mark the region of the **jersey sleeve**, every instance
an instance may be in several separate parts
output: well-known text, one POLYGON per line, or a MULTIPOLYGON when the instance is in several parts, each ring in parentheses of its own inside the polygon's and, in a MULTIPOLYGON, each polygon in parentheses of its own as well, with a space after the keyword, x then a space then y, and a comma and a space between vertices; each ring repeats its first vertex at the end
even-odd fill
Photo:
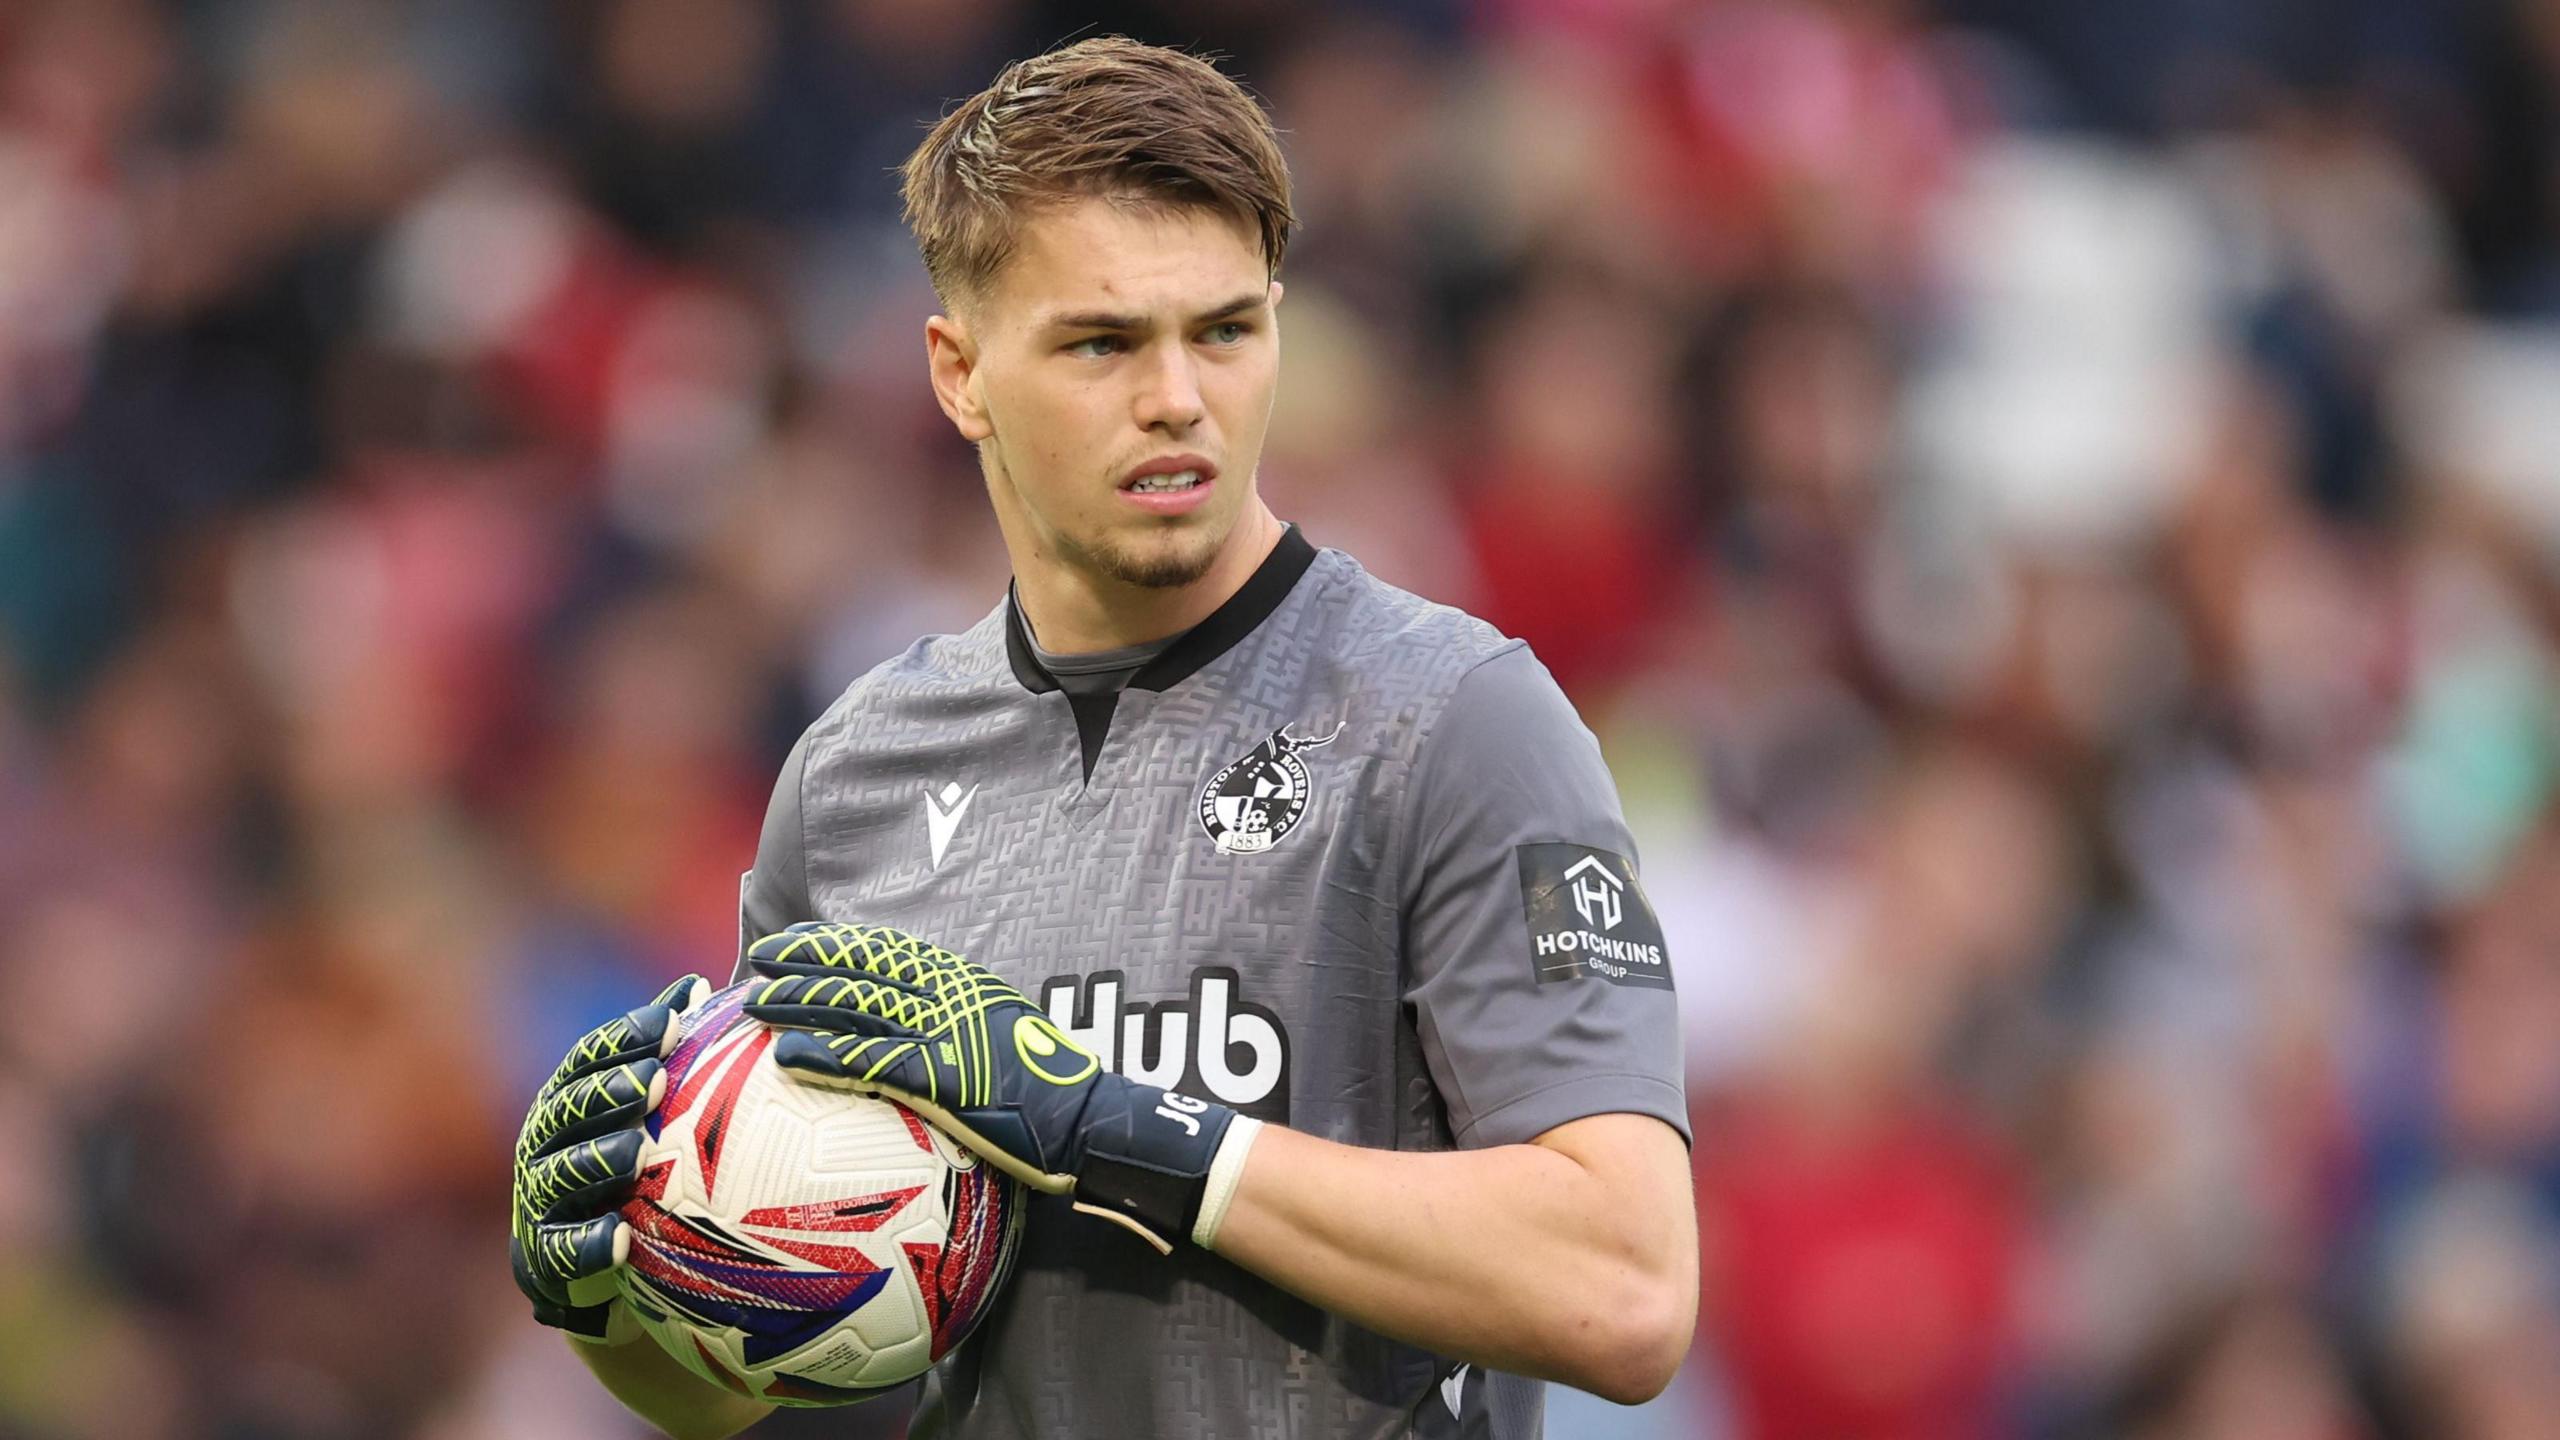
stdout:
POLYGON ((741 877, 740 954, 733 969, 730 984, 746 978, 744 951, 754 940, 816 916, 808 890, 802 800, 806 755, 814 728, 795 743, 781 767, 762 826, 753 867, 741 877))
POLYGON ((1596 741, 1550 675, 1523 644, 1484 660, 1462 680, 1417 757, 1407 812, 1401 887, 1407 963, 1405 997, 1457 1143, 1464 1149, 1522 1142, 1565 1122, 1604 1112, 1655 1115, 1689 1138, 1676 999, 1659 924, 1644 892, 1617 793, 1596 741))

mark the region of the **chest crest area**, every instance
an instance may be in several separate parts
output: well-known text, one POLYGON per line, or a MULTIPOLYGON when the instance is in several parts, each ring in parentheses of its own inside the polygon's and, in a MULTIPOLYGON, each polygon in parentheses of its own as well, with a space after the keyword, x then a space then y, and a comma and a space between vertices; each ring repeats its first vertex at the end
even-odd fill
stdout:
POLYGON ((1320 735, 1294 736, 1286 725, 1273 732, 1251 751, 1214 771, 1199 793, 1199 820, 1218 852, 1229 856, 1262 854, 1280 843, 1301 821, 1313 796, 1312 780, 1300 752, 1332 744, 1345 728, 1339 724, 1320 735))

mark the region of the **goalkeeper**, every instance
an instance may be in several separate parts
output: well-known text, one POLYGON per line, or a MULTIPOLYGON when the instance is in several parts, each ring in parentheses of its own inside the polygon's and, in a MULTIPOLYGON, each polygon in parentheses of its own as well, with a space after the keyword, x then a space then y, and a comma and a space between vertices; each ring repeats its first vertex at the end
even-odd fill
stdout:
MULTIPOLYGON (((916 1437, 1536 1437, 1546 1378, 1633 1403, 1663 1389, 1688 1348, 1699 1283, 1677 1018, 1667 958, 1599 748, 1531 653, 1472 618, 1390 587, 1274 518, 1256 482, 1278 372, 1280 265, 1292 226, 1288 179, 1270 121, 1235 84, 1198 59, 1125 41, 1093 39, 1013 66, 939 122, 905 167, 906 212, 945 310, 922 327, 933 394, 978 460, 1013 570, 1012 590, 969 632, 927 640, 860 679, 801 737, 781 775, 742 903, 754 1015, 787 1028, 775 1056, 819 1080, 904 1096, 1038 1191, 1015 1276, 973 1338, 921 1384, 916 1437)), ((622 1337, 610 1276, 624 1242, 605 1207, 628 1185, 630 1132, 655 1101, 657 1046, 694 989, 682 986, 583 1042, 532 1112, 518 1157, 517 1277, 613 1393, 678 1436, 730 1435, 764 1413, 622 1337)))

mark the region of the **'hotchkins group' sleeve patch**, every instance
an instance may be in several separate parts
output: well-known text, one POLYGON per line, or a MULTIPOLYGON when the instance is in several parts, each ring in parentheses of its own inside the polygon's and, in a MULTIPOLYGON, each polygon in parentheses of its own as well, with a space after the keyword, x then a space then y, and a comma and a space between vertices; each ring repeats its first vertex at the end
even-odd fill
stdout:
POLYGON ((1590 976, 1624 986, 1671 989, 1673 985, 1662 931, 1629 861, 1615 853, 1571 843, 1535 843, 1516 847, 1534 976, 1541 984, 1590 976))

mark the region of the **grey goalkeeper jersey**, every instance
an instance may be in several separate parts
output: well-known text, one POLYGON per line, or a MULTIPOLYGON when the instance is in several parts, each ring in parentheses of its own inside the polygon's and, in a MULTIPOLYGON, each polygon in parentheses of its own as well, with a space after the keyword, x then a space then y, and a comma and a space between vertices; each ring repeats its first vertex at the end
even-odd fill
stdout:
MULTIPOLYGON (((1671 974, 1612 783, 1593 738, 1528 649, 1469 616, 1382 584, 1342 552, 1315 550, 1293 530, 1233 600, 1140 667, 1119 693, 1076 693, 1043 668, 1010 601, 963 635, 930 638, 864 676, 807 731, 783 772, 741 907, 747 938, 808 918, 896 924, 1004 974, 1117 1071, 1342 1143, 1409 1150, 1505 1145, 1597 1112, 1641 1112, 1688 1133, 1671 974)), ((1189 1245, 1166 1259, 1120 1229, 1037 1195, 1015 1277, 975 1336, 923 1383, 913 1434, 964 1440, 1537 1437, 1543 1388, 1382 1338, 1189 1245)))

